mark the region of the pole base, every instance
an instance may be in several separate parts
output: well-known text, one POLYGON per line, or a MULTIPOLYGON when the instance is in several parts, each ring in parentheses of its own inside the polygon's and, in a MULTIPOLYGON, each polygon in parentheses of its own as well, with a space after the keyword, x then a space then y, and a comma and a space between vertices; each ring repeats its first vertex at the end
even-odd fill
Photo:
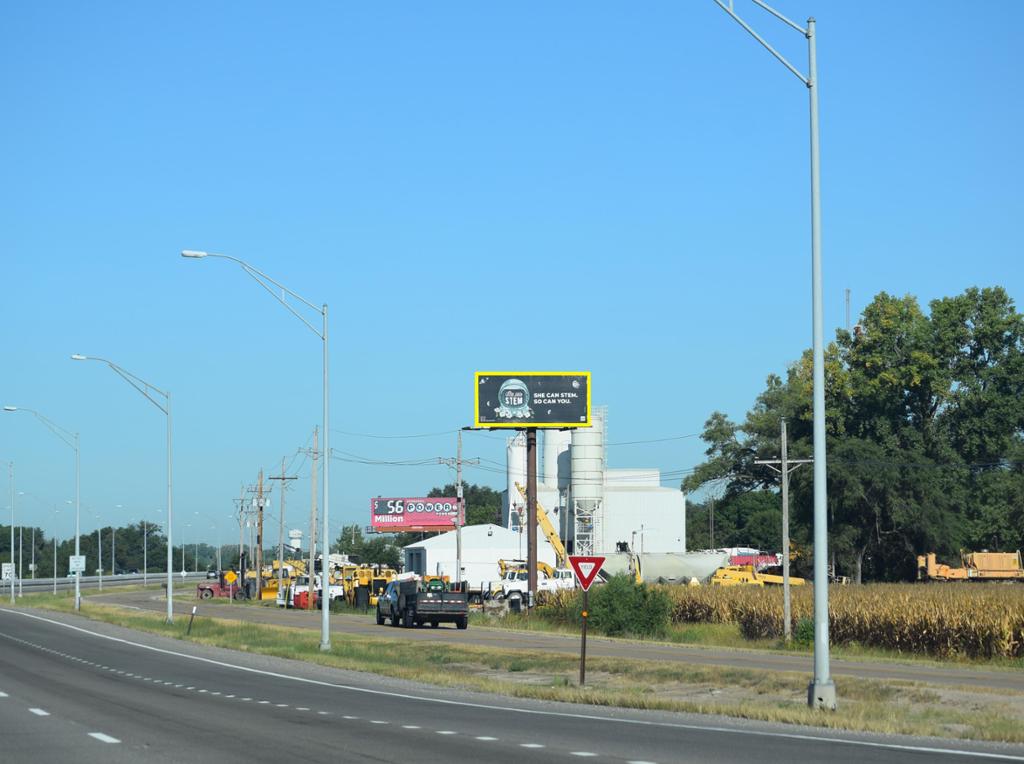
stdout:
POLYGON ((835 711, 837 705, 836 698, 835 683, 830 680, 825 682, 812 681, 808 687, 808 706, 815 709, 835 711))
POLYGON ((330 652, 331 648, 331 644, 328 640, 328 642, 322 642, 318 645, 321 652, 330 652))

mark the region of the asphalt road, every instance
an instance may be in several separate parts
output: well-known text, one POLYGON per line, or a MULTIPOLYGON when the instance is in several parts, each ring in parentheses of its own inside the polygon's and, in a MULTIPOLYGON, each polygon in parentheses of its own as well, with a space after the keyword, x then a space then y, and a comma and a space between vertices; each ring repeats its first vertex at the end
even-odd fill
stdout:
POLYGON ((345 762, 476 762, 524 764, 589 760, 632 764, 814 762, 845 764, 952 761, 1024 761, 1024 746, 1002 747, 843 734, 686 715, 605 710, 447 691, 289 661, 189 644, 87 621, 71 615, 0 608, 0 759, 7 762, 238 762, 327 760, 345 762))
MULTIPOLYGON (((689 664, 795 672, 813 673, 812 657, 753 650, 733 650, 603 639, 590 635, 588 639, 588 656, 666 661, 689 664)), ((372 619, 348 614, 332 617, 332 632, 370 635, 379 638, 428 641, 512 649, 562 652, 577 656, 579 649, 579 637, 543 632, 512 632, 504 629, 471 627, 463 632, 453 628, 408 630, 377 626, 372 619)), ((1024 692, 1024 671, 988 671, 969 666, 944 666, 883 661, 863 661, 832 659, 831 666, 833 677, 847 676, 888 680, 904 680, 945 685, 1006 689, 1024 692)), ((175 611, 185 614, 198 602, 201 614, 268 624, 320 630, 319 611, 311 612, 232 604, 225 600, 196 600, 192 592, 175 593, 175 611)), ((98 595, 90 600, 121 604, 138 609, 165 612, 166 602, 159 593, 142 591, 98 595)))

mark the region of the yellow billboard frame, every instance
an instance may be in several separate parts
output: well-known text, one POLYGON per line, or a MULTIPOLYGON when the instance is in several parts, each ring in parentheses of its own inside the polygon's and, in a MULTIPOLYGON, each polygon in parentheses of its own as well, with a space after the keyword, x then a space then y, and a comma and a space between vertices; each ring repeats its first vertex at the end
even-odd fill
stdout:
POLYGON ((474 377, 474 426, 479 428, 492 429, 555 429, 586 428, 592 426, 591 390, 591 372, 586 371, 476 371, 474 377), (494 375, 524 377, 530 377, 547 376, 551 377, 562 376, 577 376, 586 378, 586 423, 575 422, 561 423, 533 423, 517 422, 497 423, 480 421, 479 395, 480 377, 494 375))

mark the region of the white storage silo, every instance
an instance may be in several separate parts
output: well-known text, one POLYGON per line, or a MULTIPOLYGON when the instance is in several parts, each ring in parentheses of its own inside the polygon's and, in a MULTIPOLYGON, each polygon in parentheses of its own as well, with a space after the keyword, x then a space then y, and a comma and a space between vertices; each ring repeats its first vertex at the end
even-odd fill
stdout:
POLYGON ((526 488, 527 454, 526 437, 524 433, 519 433, 513 437, 507 438, 507 492, 509 511, 508 527, 514 529, 519 527, 520 523, 519 519, 525 511, 525 501, 516 484, 526 488))
POLYGON ((573 430, 571 436, 571 481, 570 494, 574 520, 575 532, 574 553, 580 555, 589 555, 602 549, 601 526, 604 498, 606 460, 605 455, 605 434, 607 410, 603 407, 592 410, 592 427, 573 430))
POLYGON ((572 439, 572 431, 566 430, 546 430, 544 434, 544 451, 542 481, 550 487, 563 491, 569 487, 571 469, 568 456, 572 439))

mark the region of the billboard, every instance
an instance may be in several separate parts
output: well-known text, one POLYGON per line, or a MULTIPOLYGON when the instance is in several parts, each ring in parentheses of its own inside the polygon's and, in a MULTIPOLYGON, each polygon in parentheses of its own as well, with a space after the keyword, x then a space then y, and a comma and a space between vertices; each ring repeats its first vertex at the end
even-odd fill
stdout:
POLYGON ((392 498, 375 497, 370 500, 371 526, 375 532, 392 532, 412 530, 436 530, 443 531, 454 527, 459 517, 459 506, 458 499, 454 497, 392 498))
POLYGON ((591 397, 590 372, 475 372, 475 426, 489 428, 574 428, 591 426, 591 397))

